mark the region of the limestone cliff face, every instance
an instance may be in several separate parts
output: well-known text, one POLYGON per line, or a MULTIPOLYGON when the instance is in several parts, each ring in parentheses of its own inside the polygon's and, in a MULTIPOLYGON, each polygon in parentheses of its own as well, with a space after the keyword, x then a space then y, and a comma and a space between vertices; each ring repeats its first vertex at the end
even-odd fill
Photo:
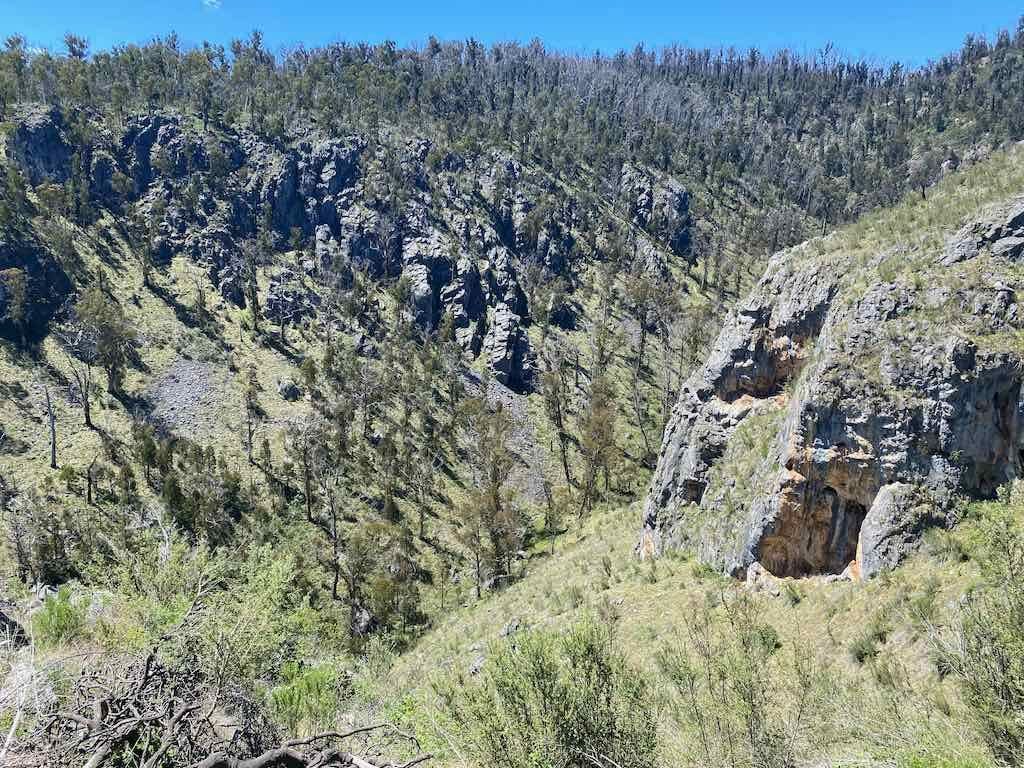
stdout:
POLYGON ((879 254, 866 264, 810 258, 799 249, 775 256, 758 286, 722 331, 706 363, 686 381, 667 429, 658 466, 646 504, 639 552, 646 557, 666 547, 688 547, 726 573, 741 574, 756 562, 776 576, 828 573, 869 576, 896 564, 929 525, 949 523, 956 496, 991 497, 1002 484, 1020 475, 1024 448, 1024 413, 1021 402, 1022 350, 1016 335, 1024 322, 1018 297, 1021 287, 1018 240, 1024 233, 1024 202, 1020 198, 992 210, 958 231, 939 255, 906 254, 896 249, 879 254), (895 263, 906 265, 901 274, 889 267, 895 263))

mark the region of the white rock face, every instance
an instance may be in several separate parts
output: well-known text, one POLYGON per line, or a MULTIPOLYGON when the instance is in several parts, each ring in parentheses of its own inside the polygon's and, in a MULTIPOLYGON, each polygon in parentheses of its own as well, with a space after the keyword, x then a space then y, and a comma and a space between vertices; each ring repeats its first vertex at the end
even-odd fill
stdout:
POLYGON ((848 572, 866 577, 893 566, 915 545, 925 527, 947 523, 955 496, 992 497, 999 486, 1021 474, 1024 424, 1021 401, 1022 353, 985 340, 1020 329, 1019 285, 1011 266, 1019 254, 1013 243, 1024 234, 1024 208, 1019 199, 962 229, 926 279, 900 278, 857 287, 841 269, 800 261, 792 251, 775 256, 759 285, 724 328, 707 361, 684 385, 664 437, 659 463, 645 507, 639 554, 654 555, 666 547, 689 547, 724 572, 743 575, 754 562, 776 577, 848 572), (736 477, 730 461, 742 452, 749 419, 774 420, 773 437, 750 477, 736 477), (962 259, 986 256, 982 280, 958 273, 962 259))

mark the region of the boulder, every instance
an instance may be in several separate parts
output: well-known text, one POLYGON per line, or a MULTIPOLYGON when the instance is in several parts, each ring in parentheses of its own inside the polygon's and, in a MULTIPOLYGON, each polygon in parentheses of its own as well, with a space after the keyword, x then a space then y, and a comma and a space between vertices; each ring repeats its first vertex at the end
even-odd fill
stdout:
POLYGON ((748 567, 745 580, 747 588, 754 592, 765 593, 778 598, 781 594, 781 590, 778 579, 769 572, 758 562, 754 562, 748 567))
POLYGON ((515 617, 506 622, 503 626, 499 634, 503 638, 510 637, 519 631, 521 623, 519 619, 515 617))
POLYGON ((486 664, 487 658, 485 654, 479 653, 470 664, 467 670, 470 676, 476 676, 482 672, 486 664))
POLYGON ((358 637, 366 637, 373 633, 379 625, 377 618, 364 606, 355 606, 351 613, 350 626, 350 630, 353 636, 358 637))
POLYGON ((298 384, 293 379, 285 379, 276 381, 276 387, 279 395, 286 401, 297 401, 302 395, 302 391, 298 384))

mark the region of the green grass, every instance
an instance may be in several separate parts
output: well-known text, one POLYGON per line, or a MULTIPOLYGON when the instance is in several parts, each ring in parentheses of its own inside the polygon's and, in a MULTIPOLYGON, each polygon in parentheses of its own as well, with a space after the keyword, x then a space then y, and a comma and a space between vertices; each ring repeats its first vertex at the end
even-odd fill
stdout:
MULTIPOLYGON (((436 703, 430 680, 466 672, 480 655, 488 655, 503 643, 502 628, 516 618, 522 630, 564 631, 587 615, 596 614, 616 623, 616 639, 630 663, 664 687, 667 683, 656 661, 659 645, 677 634, 686 634, 694 608, 719 605, 746 591, 741 583, 723 577, 677 553, 650 564, 636 562, 632 552, 641 511, 635 506, 599 512, 557 541, 555 557, 534 554, 522 580, 480 602, 469 603, 442 620, 410 649, 399 656, 368 694, 386 703, 394 690, 406 692, 413 702, 404 704, 407 720, 430 735, 436 703)), ((950 563, 921 553, 889 576, 864 583, 827 583, 822 579, 783 580, 782 594, 778 598, 762 593, 751 596, 785 647, 806 648, 844 680, 844 700, 850 707, 881 708, 888 692, 873 664, 881 652, 902 671, 899 678, 910 690, 900 691, 900 706, 912 708, 912 702, 937 693, 957 704, 954 683, 940 679, 926 633, 920 632, 921 596, 927 593, 929 622, 936 627, 947 626, 958 598, 977 576, 973 561, 950 563), (850 691, 861 691, 855 705, 850 691)), ((918 737, 956 743, 957 750, 971 745, 970 733, 956 735, 955 712, 946 723, 932 722, 937 732, 876 732, 869 722, 848 733, 838 753, 850 759, 881 752, 890 757, 918 737)), ((690 743, 664 711, 660 722, 667 764, 680 764, 690 743)), ((906 729, 925 727, 908 711, 906 729)), ((454 758, 449 753, 440 763, 446 764, 454 758)))

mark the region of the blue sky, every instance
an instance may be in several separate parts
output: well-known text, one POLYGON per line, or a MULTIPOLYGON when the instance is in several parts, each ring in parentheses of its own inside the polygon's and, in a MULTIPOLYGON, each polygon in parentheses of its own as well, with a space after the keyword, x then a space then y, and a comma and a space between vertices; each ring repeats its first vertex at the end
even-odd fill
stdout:
POLYGON ((801 52, 812 52, 831 41, 840 52, 881 62, 893 60, 919 65, 959 46, 967 32, 993 34, 1000 28, 1015 28, 1024 6, 1019 0, 780 0, 734 0, 730 2, 674 0, 596 2, 540 0, 468 1, 436 3, 411 0, 139 0, 0 0, 0 37, 19 31, 33 44, 58 48, 65 32, 74 31, 88 37, 94 49, 125 42, 141 42, 174 30, 186 44, 206 39, 224 43, 260 28, 272 50, 299 41, 312 45, 341 40, 395 41, 401 45, 425 41, 430 34, 445 40, 473 36, 482 41, 542 39, 549 47, 585 53, 629 48, 641 41, 650 47, 675 42, 696 46, 753 46, 766 50, 788 47, 801 52))

